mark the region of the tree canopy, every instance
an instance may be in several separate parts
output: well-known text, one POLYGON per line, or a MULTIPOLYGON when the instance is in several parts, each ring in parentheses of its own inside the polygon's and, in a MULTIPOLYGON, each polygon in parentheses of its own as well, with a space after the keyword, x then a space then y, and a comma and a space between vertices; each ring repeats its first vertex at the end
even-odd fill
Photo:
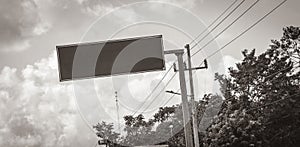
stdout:
POLYGON ((299 66, 300 52, 299 45, 300 35, 300 29, 296 27, 288 27, 284 29, 283 37, 279 40, 273 40, 268 50, 260 55, 255 56, 255 50, 249 51, 244 49, 243 54, 244 58, 241 62, 236 64, 236 68, 229 68, 229 76, 216 74, 216 80, 220 83, 222 93, 225 99, 221 110, 211 126, 207 130, 206 136, 203 140, 205 146, 295 146, 300 144, 300 115, 300 86, 299 82, 300 78, 299 66))

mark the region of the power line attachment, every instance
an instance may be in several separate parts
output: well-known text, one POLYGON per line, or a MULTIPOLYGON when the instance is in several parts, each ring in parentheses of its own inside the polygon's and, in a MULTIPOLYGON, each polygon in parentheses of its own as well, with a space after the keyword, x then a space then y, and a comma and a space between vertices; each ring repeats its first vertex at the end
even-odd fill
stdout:
MULTIPOLYGON (((204 59, 203 64, 204 62, 204 66, 195 67, 193 68, 187 68, 186 64, 184 62, 185 66, 184 65, 185 69, 183 70, 190 70, 188 69, 195 70, 204 69, 208 69, 208 63, 206 59, 204 59)), ((173 63, 173 68, 174 72, 178 72, 179 71, 176 66, 176 63, 173 63)))

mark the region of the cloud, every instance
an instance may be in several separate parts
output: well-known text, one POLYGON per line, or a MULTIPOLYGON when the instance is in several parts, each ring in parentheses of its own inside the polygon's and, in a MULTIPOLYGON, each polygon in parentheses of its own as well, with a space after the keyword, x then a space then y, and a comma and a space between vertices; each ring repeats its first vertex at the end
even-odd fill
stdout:
POLYGON ((19 80, 19 79, 16 74, 17 69, 14 68, 4 67, 2 71, 1 70, 0 78, 1 76, 0 81, 0 85, 1 89, 3 87, 9 87, 9 88, 17 84, 19 80))
MULTIPOLYGON (((77 111, 73 86, 71 82, 61 83, 58 82, 57 60, 55 52, 50 57, 39 60, 32 65, 28 65, 23 70, 19 71, 15 68, 5 67, 1 70, 0 75, 0 146, 14 147, 23 146, 87 146, 94 145, 96 141, 96 136, 86 125, 77 111)), ((136 100, 143 101, 148 92, 154 88, 163 74, 152 73, 148 73, 143 75, 132 75, 127 82, 122 85, 113 85, 110 79, 96 80, 96 88, 100 96, 101 102, 105 111, 100 113, 96 111, 97 105, 89 108, 85 111, 90 112, 92 118, 100 114, 106 113, 110 116, 103 115, 100 120, 116 120, 116 116, 114 94, 114 88, 120 88, 120 102, 127 102, 123 105, 132 106, 127 103, 132 103, 135 101, 129 101, 126 97, 128 93, 122 93, 122 89, 127 88, 136 100)), ((233 65, 237 61, 230 56, 223 56, 223 62, 219 63, 219 67, 228 67, 233 65)), ((210 73, 205 73, 199 79, 198 83, 203 83, 203 78, 209 78, 207 88, 213 87, 210 81, 213 81, 210 73)), ((81 91, 87 94, 81 99, 83 103, 89 97, 88 93, 94 87, 82 87, 81 91)), ((150 109, 159 106, 167 100, 163 93, 160 100, 157 100, 150 109)), ((178 79, 176 78, 172 84, 168 86, 168 89, 175 90, 178 88, 178 79)), ((121 116, 133 113, 120 106, 121 116)), ((155 92, 157 93, 162 89, 164 84, 155 92)), ((130 108, 136 109, 140 103, 130 108)), ((170 75, 165 79, 170 79, 170 75)), ((152 98, 157 95, 155 93, 152 98)), ((204 87, 198 87, 201 89, 204 87)), ((152 112, 146 115, 150 115, 152 112)))
POLYGON ((97 17, 101 16, 101 15, 114 9, 114 7, 119 5, 110 2, 106 2, 94 0, 62 0, 58 1, 48 0, 13 0, 15 1, 8 0, 0 1, 0 14, 1 12, 0 21, 0 51, 5 52, 18 52, 23 51, 30 48, 33 38, 45 34, 51 30, 55 30, 60 29, 65 30, 82 27, 97 17))
MULTIPOLYGON (((59 1, 47 0, 42 1, 40 0, 13 0, 15 1, 8 0, 4 0, 0 2, 0 31, 1 29, 0 38, 0 51, 9 52, 16 51, 20 52, 30 48, 32 39, 47 32, 51 29, 62 27, 69 27, 70 25, 78 27, 83 23, 88 21, 85 20, 93 19, 113 10, 117 7, 134 2, 135 1, 126 1, 122 2, 116 1, 83 0, 63 0, 59 1)), ((132 22, 136 21, 139 16, 135 11, 130 9, 117 12, 115 14, 117 18, 116 21, 121 21, 132 22)), ((179 5, 183 7, 192 6, 194 5, 195 0, 189 0, 185 1, 177 0, 170 0, 161 2, 167 2, 173 4, 179 5)))
POLYGON ((74 100, 72 84, 62 84, 58 83, 57 66, 55 54, 53 54, 48 58, 42 59, 33 65, 29 65, 19 73, 15 68, 5 67, 3 68, 0 75, 0 130, 0 146, 12 147, 25 146, 75 146, 90 146, 95 144, 96 140, 96 136, 86 126, 78 114, 74 100))
POLYGON ((113 3, 110 2, 110 3, 104 1, 92 0, 78 0, 78 3, 82 5, 82 11, 85 13, 90 14, 88 15, 100 16, 106 13, 107 12, 112 11, 114 8, 115 7, 113 3))
MULTIPOLYGON (((193 8, 195 6, 196 2, 199 2, 199 0, 198 1, 194 0, 130 0, 128 4, 136 2, 157 2, 168 3, 173 5, 177 5, 178 7, 182 7, 188 9, 193 8)), ((200 0, 201 4, 204 0, 200 0)))
POLYGON ((222 61, 224 62, 220 62, 219 65, 218 71, 221 75, 222 74, 228 75, 229 73, 228 74, 229 70, 227 69, 231 67, 235 68, 236 67, 236 63, 237 63, 240 61, 236 59, 229 55, 225 55, 224 57, 223 55, 223 59, 222 61))
MULTIPOLYGON (((87 146, 94 145, 95 141, 95 135, 87 128, 85 123, 80 117, 76 108, 73 88, 70 83, 58 83, 57 61, 56 55, 52 54, 49 58, 42 59, 20 71, 14 68, 8 67, 3 68, 0 73, 0 146, 87 146)), ((0 12, 5 15, 0 15, 0 30, 2 31, 0 35, 0 44, 1 50, 10 51, 21 51, 30 47, 30 39, 47 32, 54 21, 59 22, 70 15, 65 23, 74 19, 74 22, 80 22, 83 15, 77 16, 78 10, 73 16, 71 14, 75 8, 85 8, 73 2, 67 1, 73 4, 58 1, 61 5, 61 9, 57 10, 57 3, 50 0, 46 2, 39 0, 22 2, 18 1, 8 1, 0 3, 0 12), (43 2, 43 13, 38 13, 42 2, 43 2), (45 18, 40 16, 44 16, 45 12, 50 14, 51 11, 55 11, 45 18), (66 12, 62 9, 71 9, 66 12), (48 20, 52 17, 56 19, 48 20), (49 8, 47 12, 45 7, 49 8)), ((130 91, 133 95, 141 100, 149 93, 142 92, 150 89, 152 90, 159 80, 152 80, 154 74, 148 74, 140 80, 134 80, 124 87, 129 85, 130 91)), ((115 113, 111 111, 115 107, 114 99, 107 99, 114 96, 113 89, 109 88, 107 83, 101 81, 104 88, 100 93, 106 101, 105 105, 111 106, 105 110, 110 113, 115 113), (111 91, 103 91, 107 89, 111 91)), ((98 9, 94 14, 100 15, 103 11, 108 11, 111 6, 105 4, 95 8, 98 9)), ((136 13, 132 10, 124 12, 119 12, 121 19, 124 15, 132 16, 136 13)), ((124 18, 130 18, 128 21, 133 21, 129 16, 124 18)), ((162 77, 163 73, 156 76, 162 77)))
POLYGON ((135 10, 134 8, 130 8, 130 7, 118 9, 118 7, 123 5, 124 4, 119 2, 113 1, 108 1, 88 0, 79 0, 79 2, 82 8, 81 7, 82 12, 91 16, 98 17, 100 17, 107 14, 110 14, 113 20, 114 19, 118 23, 124 24, 124 22, 127 23, 133 23, 137 21, 139 17, 139 15, 135 10))
POLYGON ((84 8, 82 11, 85 13, 90 14, 88 15, 100 16, 104 14, 106 13, 104 12, 108 12, 114 9, 112 6, 105 6, 99 5, 95 5, 93 6, 84 8))
MULTIPOLYGON (((59 83, 58 78, 57 60, 55 52, 48 57, 40 60, 31 65, 27 65, 23 70, 19 71, 16 68, 4 67, 0 72, 0 146, 13 147, 30 146, 79 146, 93 146, 97 139, 95 134, 88 128, 86 123, 79 115, 76 103, 80 103, 82 107, 90 106, 90 101, 88 101, 90 91, 94 88, 99 89, 98 94, 102 106, 100 106, 95 103, 86 109, 80 110, 92 126, 98 121, 116 122, 116 116, 114 94, 115 87, 120 86, 120 99, 126 106, 128 100, 125 96, 129 93, 122 94, 122 89, 129 88, 132 95, 141 101, 148 93, 144 92, 153 89, 153 81, 155 86, 162 74, 149 73, 142 75, 134 75, 129 79, 128 83, 123 83, 123 85, 113 85, 109 78, 96 80, 96 87, 85 87, 85 80, 78 81, 79 86, 84 86, 75 94, 72 82, 59 83), (103 107, 103 111, 97 111, 98 107, 103 107), (79 97, 81 92, 85 94, 84 97, 79 97)), ((132 112, 121 107, 121 116, 131 114, 132 112)), ((131 108, 135 109, 137 105, 131 108)))
POLYGON ((167 3, 181 7, 186 8, 191 8, 195 6, 195 0, 184 0, 186 1, 178 0, 152 0, 134 1, 136 0, 130 1, 121 1, 123 2, 115 1, 110 1, 88 0, 78 0, 78 3, 83 6, 82 7, 82 11, 87 14, 95 16, 100 16, 104 15, 108 12, 113 12, 113 14, 116 18, 116 20, 121 21, 132 23, 138 20, 139 17, 142 17, 143 14, 141 14, 134 9, 136 9, 135 7, 131 7, 131 4, 133 4, 137 2, 149 2, 149 6, 147 7, 154 7, 158 5, 152 2, 160 2, 167 3), (118 6, 125 6, 126 9, 117 9, 118 6))
POLYGON ((195 5, 196 0, 183 0, 185 1, 181 0, 157 0, 155 1, 160 1, 173 4, 177 5, 181 7, 190 8, 194 7, 195 5))
POLYGON ((30 46, 29 39, 35 36, 40 35, 44 33, 49 29, 50 25, 45 21, 41 17, 38 12, 38 7, 33 0, 26 0, 28 1, 20 0, 13 0, 15 1, 7 0, 2 0, 0 3, 0 31, 1 29, 0 38, 0 49, 3 51, 21 51, 26 49, 30 46))

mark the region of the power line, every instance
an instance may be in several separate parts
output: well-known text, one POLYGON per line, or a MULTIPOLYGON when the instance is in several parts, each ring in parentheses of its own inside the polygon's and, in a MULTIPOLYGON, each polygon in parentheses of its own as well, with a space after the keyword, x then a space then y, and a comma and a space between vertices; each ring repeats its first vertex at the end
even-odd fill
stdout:
MULTIPOLYGON (((244 31, 236 37, 221 48, 212 54, 207 57, 207 59, 213 56, 218 52, 222 50, 236 40, 252 29, 254 27, 263 20, 277 9, 287 1, 288 0, 285 0, 282 2, 268 13, 260 19, 255 23, 249 27, 244 31)), ((150 94, 146 99, 148 99, 157 88, 159 85, 170 71, 171 71, 172 67, 171 67, 160 81, 158 85, 154 88, 150 94)), ((169 79, 167 86, 170 83, 173 78, 174 76, 175 78, 176 72, 170 80, 169 79)), ((192 55, 192 56, 199 52, 198 50, 197 52, 192 55)), ((254 6, 255 5, 251 6, 249 10, 248 11, 254 6)), ((255 4, 259 1, 257 0, 254 4, 255 4)), ((170 101, 168 100, 166 104, 170 101)), ((148 108, 152 103, 147 107, 148 108)), ((137 112, 136 110, 135 114, 137 112)), ((154 100, 156 99, 155 97, 154 100)), ((145 101, 146 103, 146 100, 145 101)))
MULTIPOLYGON (((141 114, 145 112, 150 106, 158 97, 163 91, 164 93, 164 90, 166 87, 167 86, 170 84, 171 80, 175 78, 175 75, 178 73, 174 73, 174 75, 172 76, 164 87, 159 93, 151 102, 144 110, 144 112, 143 110, 141 114)), ((164 106, 174 97, 171 96, 168 100, 168 102, 165 102, 167 103, 162 106, 164 106)), ((175 92, 179 92, 180 91, 180 87, 179 89, 175 92)), ((193 76, 195 76, 195 72, 197 71, 194 71, 193 76)), ((200 66, 205 62, 203 62, 198 66, 200 66)), ((186 82, 188 81, 187 79, 186 82)))
MULTIPOLYGON (((166 102, 161 106, 159 107, 162 107, 166 106, 169 102, 175 95, 174 93, 174 95, 170 96, 166 102)), ((193 71, 193 76, 195 76, 196 71, 193 71)), ((180 88, 176 90, 178 91, 174 92, 177 93, 180 91, 180 88)), ((200 66, 205 62, 201 62, 203 63, 198 66, 200 66)), ((164 87, 165 89, 168 84, 164 87)), ((160 95, 162 91, 158 94, 159 95, 160 95)), ((144 112, 146 109, 143 111, 144 112)), ((187 79, 186 81, 188 81, 187 79)), ((173 78, 173 77, 172 76, 172 78, 173 78)), ((156 96, 156 98, 157 98, 157 97, 156 96)))
MULTIPOLYGON (((175 97, 175 94, 173 94, 173 95, 169 97, 169 99, 160 107, 162 107, 166 106, 173 97, 175 97)), ((177 89, 175 93, 177 93, 181 90, 179 89, 181 88, 177 89)), ((196 72, 196 71, 194 71, 193 74, 194 77, 196 72)), ((187 79, 186 81, 188 81, 187 79)), ((202 63, 203 63, 203 62, 202 61, 202 63)), ((200 66, 201 66, 201 65, 200 64, 200 66)))
MULTIPOLYGON (((252 25, 244 31, 239 35, 233 39, 233 40, 229 42, 224 46, 221 49, 217 50, 219 52, 220 51, 233 42, 237 39, 242 36, 247 32, 250 30, 259 23, 263 20, 269 15, 272 13, 287 1, 288 0, 283 0, 285 1, 282 1, 279 5, 274 8, 268 13, 252 25)), ((262 107, 268 106, 279 102, 288 98, 290 97, 285 97, 287 98, 277 100, 275 101, 264 105, 259 108, 258 108, 247 110, 247 112, 257 109, 260 109, 262 107)), ((214 54, 209 55, 206 59, 211 57, 215 55, 217 52, 212 53, 214 54)), ((165 105, 176 95, 174 95, 163 105, 165 105)), ((271 81, 274 80, 273 78, 271 81)), ((289 66, 288 68, 290 68, 289 66)), ((269 77, 268 75, 267 77, 269 77)))
MULTIPOLYGON (((259 0, 255 0, 257 1, 254 3, 245 11, 238 17, 229 25, 218 34, 215 38, 210 41, 203 47, 194 53, 192 56, 194 56, 198 53, 204 48, 218 37, 223 33, 229 28, 243 16, 254 6, 259 2, 259 0)), ((206 35, 198 42, 194 45, 191 49, 193 48, 212 32, 213 31, 224 21, 239 7, 240 7, 240 5, 245 1, 242 1, 238 6, 233 9, 233 11, 232 11, 217 25, 208 33, 208 35, 206 35)), ((204 31, 197 36, 195 40, 205 32, 206 30, 204 31)), ((227 10, 228 9, 233 5, 236 1, 231 5, 230 4, 229 8, 227 8, 224 12, 224 14, 227 10)), ((170 97, 166 104, 163 105, 166 105, 172 97, 170 97)), ((216 20, 220 17, 222 16, 219 16, 216 20)), ((201 66, 201 65, 203 62, 199 65, 201 66)), ((193 39, 192 43, 194 41, 193 39)), ((223 15, 222 13, 221 15, 223 15)))
POLYGON ((157 97, 154 97, 150 103, 149 103, 147 107, 145 107, 145 108, 141 113, 141 114, 145 112, 153 103, 160 95, 164 90, 166 88, 167 84, 168 86, 173 79, 174 79, 177 74, 178 73, 174 73, 172 77, 170 78, 166 84, 166 86, 164 86, 164 88, 162 88, 160 92, 155 96, 157 97))
MULTIPOLYGON (((207 46, 218 37, 222 34, 228 29, 242 17, 256 5, 259 1, 260 0, 257 0, 240 15, 230 24, 224 29, 216 36, 211 40, 204 46, 197 51, 192 55, 192 57, 194 56, 207 46)), ((228 18, 239 6, 240 8, 240 5, 246 0, 244 0, 236 7, 235 8, 235 9, 229 13, 230 14, 226 16, 221 22, 228 18)), ((209 32, 210 33, 220 25, 222 23, 219 23, 216 27, 209 32)), ((207 34, 205 37, 204 35, 204 38, 208 36, 207 34)), ((191 48, 191 49, 195 47, 195 45, 191 48)), ((203 62, 199 65, 201 66, 201 65, 203 62)), ((199 40, 201 41, 203 39, 199 40)), ((200 43, 199 42, 197 43, 196 44, 200 43)), ((168 84, 165 86, 166 87, 168 84)), ((160 96, 160 93, 159 94, 160 96)))
MULTIPOLYGON (((243 0, 237 7, 236 6, 234 10, 233 8, 233 12, 232 10, 224 19, 223 18, 221 22, 217 24, 218 25, 214 27, 214 29, 211 29, 213 30, 208 33, 210 33, 219 26, 222 22, 226 20, 235 10, 241 6, 241 4, 245 2, 245 0, 243 0)), ((158 84, 153 91, 149 94, 144 102, 139 108, 133 115, 137 114, 136 113, 144 104, 150 97, 154 91, 159 85, 159 84, 158 84)), ((234 4, 236 1, 234 3, 223 12, 225 14, 228 9, 230 9, 234 4)), ((221 14, 211 25, 213 25, 214 22, 216 22, 216 20, 217 20, 224 14, 221 14)), ((156 98, 156 97, 152 100, 151 104, 153 103, 156 98)), ((173 66, 168 70, 167 74, 170 71, 173 66)), ((159 83, 161 83, 164 78, 163 78, 159 83)), ((192 41, 192 42, 198 38, 199 37, 195 37, 197 38, 192 41)), ((202 35, 200 32, 200 35, 197 36, 200 36, 202 35)), ((204 38, 208 36, 207 34, 204 38)), ((196 54, 191 55, 193 56, 196 54)), ((161 91, 159 94, 160 96, 161 91)), ((163 76, 165 77, 167 75, 163 76)), ((165 86, 166 87, 168 84, 165 86)))
POLYGON ((196 44, 195 44, 190 48, 193 49, 194 48, 208 36, 211 34, 209 33, 211 33, 220 25, 229 17, 245 2, 245 0, 244 0, 240 2, 228 15, 225 16, 227 17, 225 17, 212 29, 203 37, 199 40, 201 41, 196 42, 196 44))
POLYGON ((173 63, 172 65, 164 75, 163 77, 159 82, 150 93, 145 99, 143 103, 140 105, 138 107, 134 113, 131 115, 134 116, 139 110, 139 108, 140 110, 143 106, 154 92, 159 86, 166 77, 167 75, 171 70, 173 66, 173 63))
MULTIPOLYGON (((170 101, 171 100, 175 97, 175 94, 174 94, 170 97, 169 98, 161 107, 163 107, 167 105, 170 101)), ((178 89, 178 91, 179 91, 179 90, 178 89)))
MULTIPOLYGON (((277 103, 285 99, 279 99, 279 100, 269 103, 258 108, 255 108, 247 110, 247 112, 250 111, 261 108, 266 106, 271 105, 275 103, 277 103)), ((285 68, 280 70, 276 72, 271 74, 264 78, 266 79, 275 75, 281 72, 290 68, 292 67, 287 67, 285 68)), ((171 96, 161 107, 165 107, 173 97, 177 96, 175 94, 171 96)), ((226 99, 226 101, 234 99, 235 98, 229 98, 231 99, 226 99)), ((279 77, 275 78, 269 81, 270 82, 278 78, 279 77)), ((293 94, 295 95, 292 95, 286 98, 288 98, 296 95, 298 94, 293 94)), ((179 89, 178 88, 176 92, 178 92, 181 90, 179 89)), ((296 67, 299 68, 300 66, 296 67)))
MULTIPOLYGON (((174 61, 172 65, 168 70, 160 81, 151 92, 146 98, 142 104, 140 105, 139 106, 137 110, 136 108, 136 111, 131 115, 133 116, 140 110, 150 97, 162 82, 166 77, 166 76, 171 70, 174 66, 174 63, 176 63, 177 60, 176 58, 176 61, 174 61)), ((168 86, 171 81, 172 80, 176 77, 174 76, 178 73, 174 73, 167 83, 162 89, 156 97, 154 97, 150 104, 151 105, 159 95, 163 92, 166 87, 167 86, 168 86)), ((147 109, 149 106, 148 104, 147 109)), ((145 111, 144 109, 143 113, 145 111)))
MULTIPOLYGON (((209 28, 214 24, 228 11, 238 0, 235 0, 232 4, 223 11, 213 22, 200 33, 199 34, 196 38, 191 41, 190 44, 194 43, 201 35, 205 33, 208 29, 209 28)), ((233 13, 236 9, 236 8, 231 12, 229 14, 233 13)), ((226 18, 230 15, 228 15, 224 18, 226 18)), ((218 26, 222 23, 220 23, 216 26, 218 26)), ((241 4, 240 2, 239 6, 241 4)), ((222 22, 224 19, 221 21, 222 22)))
MULTIPOLYGON (((213 56, 217 53, 225 48, 239 38, 249 31, 262 21, 268 16, 276 10, 286 2, 288 0, 285 0, 283 1, 275 7, 261 18, 245 30, 229 42, 219 49, 208 56, 205 58, 207 59, 213 56)), ((200 51, 199 49, 198 53, 200 51)))
MULTIPOLYGON (((214 24, 234 5, 238 0, 235 0, 232 4, 223 11, 211 24, 203 31, 194 39, 193 39, 191 43, 192 43, 197 39, 214 24)), ((142 107, 158 87, 162 82, 173 67, 173 65, 172 65, 167 72, 155 87, 146 98, 142 104, 138 106, 137 110, 132 114, 135 115, 139 109, 143 108, 142 107)), ((223 22, 235 11, 236 11, 237 8, 240 7, 241 4, 245 2, 245 0, 243 0, 239 5, 232 10, 226 17, 221 20, 221 22, 216 25, 212 30, 213 31, 215 29, 223 22)), ((176 62, 175 60, 174 64, 176 62)), ((192 48, 191 49, 192 51, 192 48)))
MULTIPOLYGON (((260 1, 258 0, 257 0, 249 7, 240 15, 231 23, 224 29, 213 38, 207 43, 202 47, 199 49, 194 53, 193 54, 192 56, 196 55, 198 53, 203 49, 208 46, 211 42, 215 41, 215 39, 216 39, 221 35, 233 25, 248 12, 260 1)), ((195 47, 194 45, 193 47, 195 47)))
MULTIPOLYGON (((288 0, 285 0, 282 2, 268 13, 247 29, 239 35, 224 46, 212 54, 207 57, 206 59, 210 58, 212 56, 218 52, 222 50, 237 39, 243 35, 250 30, 264 19, 269 15, 272 13, 287 1, 288 0)), ((259 2, 259 0, 255 0, 257 1, 254 3, 245 11, 238 17, 229 25, 214 38, 216 38, 226 31, 229 28, 244 15, 254 6, 259 2)), ((192 56, 196 55, 198 53, 205 47, 210 43, 213 41, 210 41, 207 45, 203 47, 194 53, 192 56)), ((152 104, 158 96, 154 98, 151 103, 152 104)), ((136 113, 139 109, 134 113, 135 115, 136 113)), ((170 68, 168 72, 169 72, 171 68, 170 68)), ((165 85, 165 86, 166 87, 168 84, 165 85)), ((149 106, 148 104, 147 109, 149 106)), ((201 65, 203 63, 202 61, 201 65)), ((173 77, 175 77, 174 74, 173 77)), ((155 86, 158 87, 158 86, 159 85, 155 86)), ((162 79, 160 82, 161 83, 162 79)), ((161 91, 159 94, 160 95, 161 91)), ((171 79, 173 79, 172 77, 171 79)), ((146 102, 145 100, 144 102, 146 102)))
MULTIPOLYGON (((218 52, 222 50, 232 43, 239 38, 249 31, 255 26, 263 20, 277 9, 284 4, 287 0, 285 0, 283 1, 275 7, 261 18, 252 25, 249 27, 244 31, 236 37, 221 48, 205 58, 206 59, 207 59, 213 56, 218 52)), ((253 6, 248 8, 248 9, 253 7, 257 2, 257 1, 253 4, 252 4, 253 6)), ((204 63, 202 61, 199 66, 200 66, 204 63)), ((193 55, 195 55, 194 53, 193 55)), ((196 72, 195 70, 194 72, 196 72)))
MULTIPOLYGON (((132 114, 135 115, 143 106, 158 87, 166 77, 166 75, 170 72, 173 67, 173 65, 172 65, 167 72, 155 87, 146 98, 142 104, 138 106, 137 110, 132 114)), ((237 1, 238 0, 235 0, 229 7, 225 9, 226 10, 214 20, 209 26, 210 27, 228 11, 237 1)), ((240 7, 241 4, 245 2, 245 0, 243 0, 239 5, 232 10, 221 22, 216 25, 218 26, 215 26, 213 30, 215 29, 224 21, 235 11, 236 11, 237 8, 240 7)), ((192 42, 194 41, 204 33, 208 28, 205 30, 196 37, 192 42)), ((206 38, 208 36, 207 34, 206 38)), ((175 60, 174 64, 176 62, 175 60)))

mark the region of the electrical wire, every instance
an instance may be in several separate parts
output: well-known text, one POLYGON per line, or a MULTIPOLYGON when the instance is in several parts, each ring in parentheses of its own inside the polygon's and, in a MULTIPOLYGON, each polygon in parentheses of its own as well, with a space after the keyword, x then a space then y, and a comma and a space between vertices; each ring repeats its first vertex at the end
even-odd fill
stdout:
MULTIPOLYGON (((262 21, 268 16, 276 10, 286 2, 288 0, 284 0, 275 7, 261 18, 252 25, 246 29, 246 30, 241 33, 236 37, 222 47, 218 50, 206 57, 205 59, 211 58, 213 56, 217 53, 225 48, 239 38, 249 31, 258 24, 262 21)), ((201 62, 199 66, 200 66, 205 62, 201 62)), ((252 4, 253 6, 248 8, 248 9, 253 7, 254 5, 252 4)), ((254 3, 255 4, 258 2, 254 3)), ((195 55, 194 53, 193 55, 195 55)))
MULTIPOLYGON (((267 77, 264 78, 266 79, 271 77, 281 72, 290 68, 292 67, 287 67, 285 68, 280 70, 276 72, 271 74, 272 75, 268 75, 267 77)), ((273 102, 269 103, 258 108, 253 108, 253 110, 262 108, 263 107, 274 104, 275 103, 277 103, 285 99, 280 99, 278 100, 277 100, 273 102)), ((169 101, 174 98, 173 97, 177 96, 174 94, 160 107, 165 107, 169 102, 169 101)), ((225 100, 227 101, 235 99, 234 96, 233 98, 227 99, 225 100)), ((276 79, 278 78, 279 77, 275 78, 269 81, 270 82, 271 82, 276 79)), ((298 94, 293 94, 295 95, 292 95, 286 98, 292 97, 298 94)), ((247 109, 247 113, 249 111, 252 111, 252 109, 249 109, 248 111, 247 109)), ((181 90, 179 89, 175 92, 179 92, 181 90)), ((233 89, 231 90, 235 90, 237 89, 233 89)), ((300 67, 299 65, 297 68, 300 67)))
MULTIPOLYGON (((173 67, 173 65, 172 65, 164 76, 160 81, 150 93, 146 98, 142 104, 138 106, 137 110, 131 115, 135 115, 143 106, 145 104, 152 94, 158 87, 162 82, 166 76, 170 71, 173 67)), ((234 8, 226 17, 221 20, 221 22, 216 25, 212 31, 218 27, 223 22, 234 12, 246 1, 244 0, 243 0, 239 5, 234 8)), ((225 11, 218 16, 209 26, 210 27, 215 23, 216 23, 218 19, 220 19, 234 4, 238 1, 236 0, 229 6, 229 7, 225 9, 225 11)), ((205 30, 196 37, 191 43, 193 42, 205 32, 208 28, 205 30)), ((154 100, 155 100, 157 96, 151 101, 152 104, 154 100)), ((207 34, 206 38, 208 36, 207 34)), ((174 64, 176 62, 175 60, 174 64)), ((191 49, 192 51, 192 48, 191 49)))
POLYGON ((174 65, 172 63, 172 65, 164 75, 163 77, 159 82, 150 93, 145 99, 143 103, 140 105, 138 107, 134 113, 131 115, 133 116, 140 110, 150 97, 159 86, 166 77, 169 72, 170 72, 174 65))
MULTIPOLYGON (((247 13, 261 0, 257 0, 249 7, 240 15, 231 23, 224 29, 214 37, 207 43, 199 49, 194 53, 191 55, 194 56, 206 47, 221 35, 233 25, 247 13)), ((192 48, 195 47, 194 45, 192 48)))
POLYGON ((243 35, 249 31, 262 21, 272 13, 285 3, 288 0, 285 0, 283 1, 275 7, 261 18, 245 30, 229 42, 219 49, 214 52, 208 56, 207 55, 206 59, 210 58, 222 50, 235 41, 239 38, 243 36, 243 35))
MULTIPOLYGON (((160 107, 165 107, 175 96, 175 94, 174 94, 160 107)), ((179 91, 179 90, 178 89, 178 91, 179 91)))
MULTIPOLYGON (((227 12, 238 0, 236 0, 232 3, 230 4, 232 5, 228 5, 230 6, 226 8, 215 20, 211 23, 210 24, 207 28, 206 26, 206 30, 205 28, 200 34, 199 32, 199 36, 198 34, 195 39, 194 39, 188 44, 192 44, 193 43, 203 34, 212 26, 227 12)), ((230 12, 229 14, 233 13, 236 9, 235 7, 234 11, 230 12)), ((229 17, 229 16, 228 14, 225 18, 229 17)), ((218 26, 222 23, 220 23, 216 26, 218 26)), ((240 3, 239 5, 241 5, 240 3)))
POLYGON ((167 84, 168 86, 173 79, 174 79, 177 74, 177 72, 175 72, 171 78, 170 78, 166 84, 166 86, 164 86, 164 88, 162 88, 160 92, 156 95, 157 96, 153 98, 151 102, 146 106, 148 107, 145 107, 143 111, 142 110, 141 114, 145 112, 154 102, 160 95, 164 90, 166 88, 167 84))
POLYGON ((196 41, 196 45, 195 43, 191 48, 192 50, 194 48, 208 36, 220 25, 229 17, 245 2, 245 0, 244 0, 240 2, 228 15, 225 16, 227 17, 225 17, 212 29, 203 37, 197 42, 196 41))
MULTIPOLYGON (((165 107, 169 102, 175 95, 174 93, 172 96, 170 96, 168 100, 161 106, 159 107, 165 107)), ((196 71, 193 71, 193 78, 195 75, 196 71)), ((177 93, 181 90, 179 89, 181 88, 177 89, 176 93, 177 93)), ((188 81, 187 79, 186 81, 188 81)), ((200 66, 201 66, 201 65, 200 64, 200 66)))
MULTIPOLYGON (((288 0, 285 0, 283 1, 269 12, 262 17, 262 18, 257 21, 252 25, 249 27, 244 31, 232 40, 226 44, 221 48, 213 53, 207 57, 205 58, 207 59, 213 56, 218 52, 222 50, 239 38, 249 31, 263 20, 272 13, 276 10, 288 0)), ((219 36, 223 33, 230 27, 239 19, 249 11, 254 6, 259 2, 259 0, 255 0, 257 1, 254 3, 236 19, 229 25, 220 33, 217 35, 219 36)), ((204 47, 197 51, 191 56, 193 56, 200 52, 204 47)), ((151 105, 153 103, 156 98, 156 97, 151 101, 151 105)), ((150 107, 150 105, 149 104, 146 108, 150 107)), ((175 77, 175 74, 172 76, 175 77)), ((203 62, 199 64, 201 65, 203 62)), ((165 85, 165 86, 166 87, 168 84, 165 85)), ((161 91, 160 93, 157 95, 160 95, 161 91)), ((136 113, 138 110, 134 113, 136 114, 136 113)), ((169 70, 170 71, 171 67, 169 70)), ((171 79, 173 79, 172 77, 171 79)), ((168 83, 170 83, 169 81, 168 83)))
MULTIPOLYGON (((166 85, 164 87, 159 93, 151 102, 141 113, 141 114, 145 112, 151 105, 159 96, 170 83, 172 79, 174 79, 176 74, 178 73, 174 73, 174 74, 170 79, 166 85)), ((172 96, 167 100, 170 101, 174 96, 172 98, 172 96)), ((175 92, 179 92, 180 91, 180 87, 179 89, 175 92)), ((193 77, 196 71, 192 71, 194 72, 193 75, 193 77)), ((166 104, 163 105, 163 107, 168 103, 167 101, 166 104)), ((200 66, 205 62, 201 62, 203 63, 198 66, 200 66)), ((188 79, 185 81, 188 82, 188 79)))
MULTIPOLYGON (((198 53, 205 47, 213 41, 223 33, 229 28, 243 16, 254 6, 259 2, 259 0, 255 0, 257 1, 254 3, 245 11, 238 17, 229 25, 218 34, 217 37, 213 38, 212 41, 209 41, 206 46, 205 46, 201 48, 193 54, 192 55, 191 57, 195 56, 198 53)), ((232 12, 228 14, 230 15, 226 15, 228 16, 224 18, 221 22, 228 18, 238 7, 240 7, 243 2, 245 2, 245 0, 244 0, 236 7, 235 7, 234 11, 230 11, 232 12)), ((208 33, 211 33, 216 27, 213 29, 211 29, 213 30, 208 33)), ((191 49, 196 46, 194 45, 191 49)), ((219 24, 222 24, 220 23, 216 26, 219 26, 219 24)), ((209 36, 207 35, 205 36, 203 37, 205 37, 209 36)), ((160 96, 160 93, 159 94, 160 96)))
MULTIPOLYGON (((233 6, 238 0, 236 0, 224 10, 209 26, 203 31, 194 39, 192 40, 190 44, 194 42, 206 31, 213 25, 233 6)), ((143 103, 140 105, 139 105, 137 109, 133 114, 134 115, 139 111, 150 97, 166 77, 166 76, 170 71, 173 67, 173 65, 172 65, 167 72, 155 87, 145 99, 143 103)), ((221 20, 221 22, 216 25, 212 30, 212 31, 208 32, 210 33, 214 30, 220 25, 234 12, 246 1, 244 0, 242 2, 237 5, 239 6, 237 6, 227 15, 226 16, 226 17, 221 20)), ((176 62, 175 60, 174 64, 176 62)))

